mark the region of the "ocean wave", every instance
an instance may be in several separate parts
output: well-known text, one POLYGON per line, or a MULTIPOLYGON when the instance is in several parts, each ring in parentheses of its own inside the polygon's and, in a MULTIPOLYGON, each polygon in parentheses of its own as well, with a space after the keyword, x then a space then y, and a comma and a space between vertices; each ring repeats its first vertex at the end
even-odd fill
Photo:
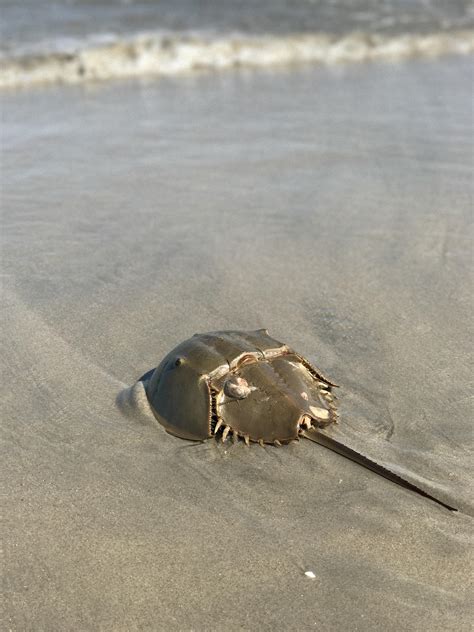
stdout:
POLYGON ((196 35, 183 35, 144 34, 130 38, 102 44, 81 44, 73 51, 26 54, 0 59, 0 88, 26 87, 37 84, 58 83, 79 83, 88 81, 182 74, 202 70, 211 70, 215 71, 239 67, 258 68, 303 63, 320 63, 329 64, 358 62, 374 60, 396 60, 414 57, 433 57, 448 54, 468 54, 474 52, 474 30, 427 34, 408 34, 393 36, 355 33, 341 37, 323 34, 305 34, 289 36, 262 36, 236 35, 224 37, 204 37, 196 35))

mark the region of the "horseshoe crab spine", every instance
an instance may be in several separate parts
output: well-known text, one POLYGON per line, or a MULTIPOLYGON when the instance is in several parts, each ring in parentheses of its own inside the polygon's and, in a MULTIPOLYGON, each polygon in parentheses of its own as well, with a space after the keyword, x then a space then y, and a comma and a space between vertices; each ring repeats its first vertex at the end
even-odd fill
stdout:
POLYGON ((373 460, 367 456, 348 447, 318 429, 313 427, 310 431, 303 431, 302 435, 306 438, 335 452, 354 462, 359 464, 398 485, 432 500, 438 504, 453 512, 459 511, 452 506, 445 503, 392 471, 383 465, 373 460))
POLYGON ((314 367, 307 359, 293 351, 292 353, 296 356, 301 363, 313 376, 317 381, 324 383, 319 386, 325 387, 329 386, 338 388, 338 385, 330 380, 321 372, 314 367))

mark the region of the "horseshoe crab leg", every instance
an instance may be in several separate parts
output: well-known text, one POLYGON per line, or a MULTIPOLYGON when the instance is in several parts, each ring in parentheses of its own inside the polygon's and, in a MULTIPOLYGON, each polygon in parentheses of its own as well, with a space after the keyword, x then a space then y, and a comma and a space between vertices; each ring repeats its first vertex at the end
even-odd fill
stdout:
POLYGON ((313 428, 310 430, 303 430, 300 435, 341 455, 384 477, 385 478, 403 487, 432 500, 442 506, 451 511, 458 511, 457 509, 436 498, 427 492, 401 477, 400 475, 393 472, 385 466, 358 452, 341 443, 337 440, 317 428, 313 428))

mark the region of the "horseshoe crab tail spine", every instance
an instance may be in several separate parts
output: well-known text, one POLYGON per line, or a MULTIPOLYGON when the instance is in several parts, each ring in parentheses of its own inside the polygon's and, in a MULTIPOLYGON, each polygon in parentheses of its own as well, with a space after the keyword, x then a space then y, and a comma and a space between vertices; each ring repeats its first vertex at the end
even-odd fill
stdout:
POLYGON ((341 455, 359 464, 393 482, 405 488, 415 492, 433 501, 451 511, 456 512, 458 510, 442 501, 410 482, 401 477, 400 475, 393 472, 386 467, 366 456, 357 452, 341 443, 332 437, 314 428, 308 431, 300 431, 300 435, 341 455))

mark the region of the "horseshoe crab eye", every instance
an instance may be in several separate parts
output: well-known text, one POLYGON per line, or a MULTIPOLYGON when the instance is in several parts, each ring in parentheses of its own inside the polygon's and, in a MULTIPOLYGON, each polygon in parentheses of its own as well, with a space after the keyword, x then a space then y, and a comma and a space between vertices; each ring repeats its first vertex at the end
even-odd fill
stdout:
POLYGON ((174 366, 177 367, 178 367, 184 363, 184 359, 182 357, 178 357, 175 361, 174 366))

